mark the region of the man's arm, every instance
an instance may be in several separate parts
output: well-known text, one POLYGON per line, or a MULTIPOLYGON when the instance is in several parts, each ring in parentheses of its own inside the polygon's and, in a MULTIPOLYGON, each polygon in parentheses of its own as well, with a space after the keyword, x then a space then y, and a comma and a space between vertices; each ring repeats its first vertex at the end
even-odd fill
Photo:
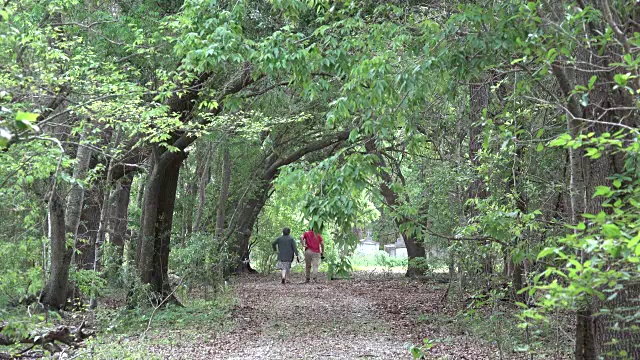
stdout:
POLYGON ((306 249, 306 241, 304 235, 304 233, 301 237, 301 243, 303 251, 307 250, 306 249))
POLYGON ((321 254, 324 254, 325 249, 324 247, 324 243, 322 240, 320 243, 321 254))
POLYGON ((273 251, 277 251, 276 246, 277 242, 278 244, 278 239, 274 240, 272 243, 272 247, 273 251))

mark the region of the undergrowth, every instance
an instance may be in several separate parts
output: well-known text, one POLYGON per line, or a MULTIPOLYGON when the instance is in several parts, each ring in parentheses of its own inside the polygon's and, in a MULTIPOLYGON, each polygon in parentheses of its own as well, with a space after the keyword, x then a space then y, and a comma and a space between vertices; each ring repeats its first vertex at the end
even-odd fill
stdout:
POLYGON ((167 357, 159 355, 155 357, 148 350, 158 346, 167 346, 171 348, 178 348, 198 341, 202 334, 209 334, 227 331, 231 325, 230 319, 232 309, 237 303, 230 293, 223 292, 217 294, 214 300, 193 299, 182 306, 169 304, 160 309, 149 307, 105 309, 98 310, 95 314, 96 327, 101 330, 100 336, 87 342, 86 347, 79 352, 80 358, 103 359, 159 359, 167 357))

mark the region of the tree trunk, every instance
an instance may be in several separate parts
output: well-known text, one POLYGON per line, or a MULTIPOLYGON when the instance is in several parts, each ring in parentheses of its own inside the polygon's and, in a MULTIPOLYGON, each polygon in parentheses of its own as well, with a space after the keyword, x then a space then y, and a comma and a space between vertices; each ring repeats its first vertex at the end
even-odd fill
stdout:
MULTIPOLYGON (((468 138, 469 136, 469 158, 474 171, 481 165, 479 155, 482 145, 482 124, 481 124, 483 113, 488 107, 489 103, 489 98, 488 85, 483 78, 480 78, 478 83, 471 84, 469 88, 470 92, 469 114, 470 124, 468 138)), ((486 185, 481 178, 476 177, 468 188, 468 198, 471 199, 475 198, 479 199, 483 199, 487 197, 486 185)), ((483 258, 483 273, 486 278, 488 288, 490 285, 490 276, 493 272, 493 256, 489 251, 483 258)), ((477 211, 472 208, 469 213, 473 214, 477 211)), ((489 242, 484 242, 487 249, 490 245, 489 242)))
POLYGON ((125 243, 125 239, 127 238, 128 218, 128 208, 130 200, 132 180, 133 180, 133 175, 127 175, 119 181, 112 200, 110 204, 112 207, 109 227, 110 241, 117 249, 117 262, 122 263, 125 243))
MULTIPOLYGON (((65 211, 55 185, 53 189, 49 205, 49 232, 51 244, 51 273, 42 293, 41 302, 46 305, 58 309, 62 308, 66 304, 69 269, 74 247, 68 245, 66 235, 70 234, 75 244, 84 200, 84 189, 77 181, 69 192, 65 211)), ((88 171, 91 151, 88 147, 80 145, 77 150, 76 163, 73 176, 75 180, 80 181, 85 180, 88 171)))
MULTIPOLYGON (((577 49, 577 58, 588 65, 574 70, 570 78, 563 66, 556 64, 552 66, 552 71, 567 102, 567 121, 569 133, 574 137, 583 133, 592 132, 597 136, 607 132, 611 133, 615 127, 609 127, 607 123, 623 122, 634 125, 637 118, 622 110, 612 110, 617 107, 622 108, 629 105, 626 95, 617 91, 611 91, 609 84, 614 82, 614 70, 603 72, 598 70, 607 66, 608 59, 617 58, 610 47, 598 49, 603 53, 593 56, 592 49, 583 48, 577 49), (576 94, 573 94, 574 84, 586 85, 593 74, 597 76, 598 80, 589 95, 589 103, 584 107, 580 105, 576 94), (597 119, 600 123, 581 122, 581 119, 597 119)), ((640 334, 624 319, 620 319, 613 314, 626 311, 636 305, 639 287, 632 283, 617 291, 615 299, 602 301, 597 298, 583 299, 584 304, 577 313, 575 360, 590 360, 602 357, 609 358, 618 358, 620 351, 626 352, 625 358, 640 358, 640 334)), ((598 214, 602 209, 602 197, 591 197, 598 185, 609 185, 608 177, 616 173, 617 154, 611 154, 608 149, 597 159, 585 158, 581 149, 573 150, 570 146, 569 151, 570 165, 570 195, 572 224, 576 224, 580 213, 598 214)), ((607 18, 612 16, 608 2, 595 2, 607 18)), ((604 28, 605 25, 592 22, 590 26, 604 28)), ((583 263, 586 257, 581 253, 583 263)))
MULTIPOLYGON (((481 124, 483 111, 488 107, 489 99, 487 84, 483 83, 470 85, 470 112, 469 117, 471 123, 469 129, 469 158, 473 167, 476 168, 480 166, 479 153, 482 147, 482 126, 481 124)), ((481 179, 477 178, 473 182, 469 189, 469 198, 485 198, 487 195, 484 183, 481 179)))
POLYGON ((146 185, 143 204, 144 215, 141 221, 141 236, 138 244, 139 250, 139 258, 136 262, 138 266, 138 273, 143 284, 150 284, 153 291, 165 298, 171 293, 168 278, 168 265, 173 214, 180 168, 187 155, 183 152, 178 152, 166 157, 164 161, 154 161, 154 165, 146 185))
POLYGON ((227 205, 231 175, 231 165, 228 145, 223 148, 222 158, 222 170, 220 190, 218 201, 216 214, 215 235, 215 239, 219 239, 224 235, 225 212, 227 205))
POLYGON ((595 329, 593 324, 594 320, 592 313, 589 306, 587 306, 581 310, 578 310, 576 318, 576 331, 575 360, 596 360, 595 341, 594 343, 595 335, 595 329))
MULTIPOLYGON (((115 157, 112 156, 108 162, 106 178, 103 198, 101 203, 101 207, 99 227, 94 249, 94 254, 93 271, 95 272, 94 276, 97 276, 101 268, 102 244, 105 242, 108 225, 110 218, 110 209, 111 211, 110 200, 112 197, 112 191, 113 173, 115 162, 115 157)), ((95 290, 94 284, 92 281, 92 292, 90 302, 90 308, 95 309, 97 305, 97 294, 95 290)), ((114 137, 116 138, 111 146, 116 149, 120 146, 120 129, 117 129, 114 137)))
MULTIPOLYGON (((400 204, 400 200, 398 195, 391 187, 393 180, 390 174, 385 170, 386 164, 382 155, 378 153, 373 138, 365 143, 366 150, 370 153, 377 153, 379 173, 381 177, 380 186, 380 191, 385 201, 386 205, 395 211, 400 204)), ((408 264, 406 276, 411 277, 422 275, 426 269, 425 269, 416 262, 419 258, 425 258, 426 253, 424 248, 420 241, 416 239, 415 234, 404 232, 402 234, 407 251, 408 259, 408 264)), ((407 224, 411 223, 413 219, 403 216, 394 216, 394 221, 399 230, 407 224)))
POLYGON ((87 270, 93 268, 94 256, 94 247, 99 227, 101 206, 99 199, 101 198, 102 190, 100 186, 95 186, 85 191, 84 201, 80 224, 78 230, 76 245, 76 252, 73 256, 73 261, 79 269, 87 270))
MULTIPOLYGON (((196 212, 195 220, 192 231, 195 232, 204 230, 204 226, 202 223, 202 219, 204 215, 206 196, 206 189, 210 181, 211 175, 210 167, 212 159, 212 149, 207 149, 202 161, 203 162, 202 169, 201 173, 198 179, 198 202, 196 212)), ((221 186, 224 186, 224 178, 223 183, 221 186)), ((227 186, 226 184, 228 194, 228 183, 227 186)), ((227 151, 227 158, 228 156, 228 149, 227 151)), ((225 202, 226 204, 226 197, 225 202)))
POLYGON ((235 241, 233 251, 239 261, 236 266, 236 273, 256 272, 250 266, 249 258, 250 252, 250 238, 258 216, 265 204, 268 198, 268 192, 271 187, 273 178, 264 180, 255 191, 253 196, 247 201, 241 211, 237 227, 235 233, 235 241))
POLYGON ((66 304, 69 269, 73 248, 66 245, 65 212, 64 206, 58 194, 54 191, 49 202, 48 209, 49 237, 51 243, 50 256, 51 263, 49 277, 42 294, 41 299, 42 303, 56 309, 62 308, 66 304))
MULTIPOLYGON (((425 249, 421 243, 414 236, 408 235, 403 235, 407 251, 409 264, 405 276, 410 277, 414 277, 423 275, 425 271, 424 265, 418 264, 415 262, 419 259, 424 259, 426 255, 425 249)), ((399 223, 398 226, 402 226, 399 223)))

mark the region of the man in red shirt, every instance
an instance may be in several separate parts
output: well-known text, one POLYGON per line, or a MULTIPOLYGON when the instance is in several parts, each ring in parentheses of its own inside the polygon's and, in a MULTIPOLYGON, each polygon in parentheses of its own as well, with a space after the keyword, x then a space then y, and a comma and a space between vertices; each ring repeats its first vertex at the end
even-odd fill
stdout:
POLYGON ((317 276, 320 259, 324 257, 324 245, 322 237, 319 232, 316 232, 312 229, 303 234, 301 239, 305 257, 306 279, 307 284, 310 280, 310 271, 313 266, 313 280, 317 282, 317 276))

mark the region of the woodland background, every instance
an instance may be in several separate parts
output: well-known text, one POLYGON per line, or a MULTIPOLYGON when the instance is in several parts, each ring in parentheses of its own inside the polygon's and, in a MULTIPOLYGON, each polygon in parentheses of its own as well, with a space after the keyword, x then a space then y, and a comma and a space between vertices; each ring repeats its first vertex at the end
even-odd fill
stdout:
MULTIPOLYGON (((309 226, 322 229, 329 243, 327 269, 330 278, 348 278, 353 269, 351 254, 363 229, 386 242, 404 236, 409 256, 407 277, 441 276, 448 285, 444 301, 472 303, 480 307, 499 302, 510 303, 513 323, 528 334, 560 317, 572 319, 568 345, 575 359, 640 358, 639 338, 640 186, 638 182, 638 112, 640 104, 640 6, 635 0, 521 1, 375 1, 276 0, 264 1, 168 0, 5 0, 0 6, 0 246, 0 290, 1 344, 16 342, 50 319, 31 316, 35 305, 44 311, 86 307, 98 310, 107 294, 124 293, 124 306, 136 309, 179 302, 176 288, 202 288, 209 299, 223 296, 225 279, 254 270, 270 273, 274 260, 269 243, 287 225, 297 234, 309 226)), ((381 255, 379 265, 396 265, 381 255)))

